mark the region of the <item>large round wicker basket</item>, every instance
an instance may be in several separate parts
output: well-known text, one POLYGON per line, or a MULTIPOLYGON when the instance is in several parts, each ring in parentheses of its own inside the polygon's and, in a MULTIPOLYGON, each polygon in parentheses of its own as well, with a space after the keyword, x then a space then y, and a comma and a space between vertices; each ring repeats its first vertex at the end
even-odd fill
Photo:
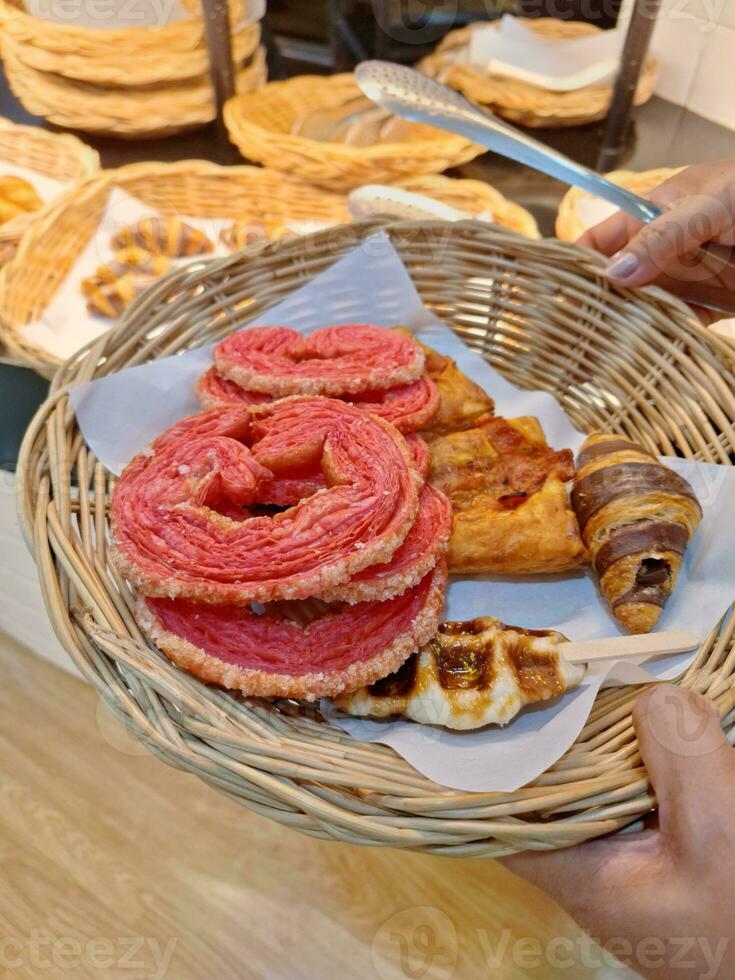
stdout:
MULTIPOLYGON (((559 127, 585 124, 603 118, 607 111, 612 95, 612 86, 608 84, 589 85, 569 92, 554 92, 520 80, 487 74, 456 60, 461 51, 466 48, 473 31, 486 28, 488 22, 481 22, 449 32, 434 51, 416 66, 425 73, 440 80, 463 93, 470 100, 487 106, 506 119, 527 127, 559 127)), ((582 21, 567 21, 554 18, 525 19, 524 24, 546 39, 565 39, 579 37, 597 32, 600 28, 582 21)), ((645 103, 652 95, 657 73, 656 63, 650 57, 646 60, 635 96, 636 106, 645 103)))
POLYGON ((457 135, 439 130, 429 138, 398 142, 383 142, 364 147, 319 141, 291 133, 296 118, 314 109, 337 107, 361 94, 350 73, 330 76, 300 76, 281 82, 271 82, 254 94, 235 96, 224 106, 224 119, 230 138, 244 157, 332 190, 347 190, 368 183, 392 183, 406 177, 438 173, 472 159, 483 152, 482 148, 457 135))
MULTIPOLYGON (((21 251, 0 274, 0 339, 14 360, 50 378, 61 361, 26 339, 22 327, 40 317, 68 274, 100 222, 111 186, 118 186, 160 213, 209 218, 235 218, 277 226, 296 221, 319 221, 332 225, 351 221, 346 196, 312 186, 270 169, 247 166, 225 167, 202 161, 181 161, 177 163, 142 163, 106 171, 62 199, 27 228, 21 251)), ((539 231, 531 214, 484 182, 427 175, 396 182, 396 186, 412 192, 428 195, 475 216, 490 210, 496 223, 536 238, 539 231)), ((2 133, 0 129, 0 156, 2 151, 2 133)))
MULTIPOLYGON (((132 615, 130 590, 109 561, 106 505, 114 480, 85 445, 68 398, 70 386, 207 342, 251 321, 382 226, 388 231, 423 298, 464 340, 520 385, 553 392, 576 425, 624 433, 661 452, 726 463, 735 449, 735 380, 723 344, 700 328, 683 305, 656 288, 619 292, 605 281, 597 256, 555 241, 536 242, 479 222, 387 224, 378 220, 334 229, 172 273, 136 302, 116 328, 62 366, 23 443, 18 476, 20 510, 53 627, 75 663, 119 718, 164 762, 195 774, 238 803, 312 836, 361 844, 393 846, 450 855, 498 856, 520 849, 562 847, 620 829, 656 806, 638 751, 630 713, 641 689, 632 687, 602 692, 578 741, 550 770, 516 793, 460 793, 432 783, 385 745, 357 742, 298 704, 242 699, 184 674, 144 641, 132 615)), ((714 630, 679 683, 712 697, 729 732, 735 727, 733 616, 714 630)))

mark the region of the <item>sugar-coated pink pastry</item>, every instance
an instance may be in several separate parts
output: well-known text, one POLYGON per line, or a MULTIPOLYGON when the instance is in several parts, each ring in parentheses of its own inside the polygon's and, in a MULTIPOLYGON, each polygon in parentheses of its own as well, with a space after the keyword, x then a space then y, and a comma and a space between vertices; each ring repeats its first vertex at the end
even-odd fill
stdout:
POLYGON ((371 566, 389 562, 405 540, 417 517, 422 482, 405 439, 393 426, 342 401, 316 397, 296 397, 246 409, 213 410, 176 424, 128 465, 119 480, 111 501, 112 554, 120 570, 137 589, 150 596, 191 599, 201 603, 240 604, 323 595, 371 566), (281 480, 302 476, 319 467, 326 486, 280 513, 234 520, 228 515, 232 507, 251 508, 269 500, 269 488, 281 480))
POLYGON ((418 516, 403 543, 397 550, 389 562, 372 566, 355 575, 347 582, 326 591, 322 597, 325 601, 344 601, 351 603, 390 598, 401 594, 421 580, 446 553, 452 526, 452 511, 450 502, 445 494, 426 484, 421 490, 418 516))
POLYGON ((415 382, 423 375, 425 356, 420 344, 410 334, 364 324, 343 324, 320 329, 307 336, 287 327, 252 327, 234 334, 219 343, 214 350, 215 367, 220 376, 235 382, 247 391, 260 391, 276 397, 298 394, 320 394, 337 396, 390 388, 415 382))
POLYGON ((396 671, 411 654, 429 641, 438 628, 446 586, 446 567, 443 560, 413 588, 390 600, 337 607, 304 626, 271 612, 258 615, 247 606, 200 605, 181 599, 139 598, 135 615, 146 634, 171 660, 199 678, 253 696, 314 700, 356 690, 396 671))
MULTIPOLYGON (((437 412, 439 405, 439 395, 437 387, 430 378, 424 376, 409 384, 387 389, 362 392, 344 396, 344 400, 391 422, 403 433, 416 432, 426 427, 437 412)), ((218 374, 215 368, 210 368, 197 382, 196 395, 203 408, 227 407, 237 405, 245 406, 268 403, 275 398, 267 393, 247 390, 218 374)))

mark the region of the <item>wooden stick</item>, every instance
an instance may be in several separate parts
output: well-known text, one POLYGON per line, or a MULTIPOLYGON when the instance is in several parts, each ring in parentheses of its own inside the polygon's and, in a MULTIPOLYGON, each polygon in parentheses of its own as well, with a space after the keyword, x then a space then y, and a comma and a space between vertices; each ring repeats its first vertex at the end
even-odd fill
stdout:
POLYGON ((574 642, 564 642, 559 645, 559 650, 570 663, 587 663, 600 660, 620 660, 642 658, 648 659, 661 656, 686 652, 699 646, 700 640, 696 634, 681 629, 657 633, 574 642))

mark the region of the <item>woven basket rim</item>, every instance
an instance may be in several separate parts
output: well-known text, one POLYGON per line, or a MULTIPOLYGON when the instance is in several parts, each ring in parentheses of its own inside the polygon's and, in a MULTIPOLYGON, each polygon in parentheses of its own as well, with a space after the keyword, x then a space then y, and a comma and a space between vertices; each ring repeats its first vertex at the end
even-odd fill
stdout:
POLYGON ((299 89, 305 83, 323 85, 325 89, 354 87, 356 96, 360 92, 351 73, 342 73, 330 76, 310 75, 296 76, 285 80, 270 82, 255 93, 251 93, 235 96, 226 103, 224 109, 224 120, 229 130, 231 123, 245 119, 249 125, 260 129, 265 133, 271 132, 283 142, 291 142, 294 147, 307 147, 338 159, 368 161, 394 157, 407 147, 412 154, 418 149, 431 149, 437 146, 471 146, 471 141, 455 134, 443 132, 434 137, 407 142, 403 141, 376 144, 366 147, 355 147, 342 144, 334 144, 268 129, 247 119, 247 111, 250 106, 263 106, 271 96, 299 89))
MULTIPOLYGON (((16 39, 9 35, 4 42, 22 64, 31 69, 47 74, 58 75, 73 82, 123 89, 136 86, 184 82, 191 84, 209 79, 208 55, 204 38, 187 52, 176 52, 171 57, 164 44, 160 49, 152 48, 132 52, 119 44, 110 52, 80 53, 50 51, 32 43, 16 39)), ((233 55, 238 63, 254 55, 261 39, 260 23, 242 24, 232 33, 233 55)))
MULTIPOLYGON (((529 127, 581 125, 603 117, 612 94, 612 84, 598 83, 567 92, 552 92, 530 83, 495 75, 489 75, 464 64, 458 64, 446 58, 446 54, 463 45, 472 32, 487 26, 496 27, 501 23, 497 20, 476 22, 449 32, 439 43, 434 51, 422 59, 416 67, 456 88, 473 101, 491 106, 500 115, 529 127)), ((602 28, 587 22, 551 17, 519 18, 533 30, 545 36, 572 37, 599 32, 602 28)), ((635 105, 641 105, 651 97, 658 72, 657 61, 648 54, 635 96, 635 105)))
MULTIPOLYGON (((726 463, 735 447, 735 378, 726 347, 700 327, 684 305, 657 288, 619 291, 599 277, 600 259, 592 253, 554 240, 536 242, 482 223, 403 222, 396 225, 374 220, 340 228, 338 237, 323 232, 310 236, 310 249, 293 240, 214 262, 202 271, 173 273, 151 294, 136 301, 117 329, 88 347, 59 371, 47 401, 39 410, 24 439, 19 462, 19 501, 22 525, 37 562, 47 609, 63 646, 116 713, 161 760, 198 775, 238 803, 312 836, 461 856, 500 856, 520 849, 565 847, 627 826, 656 805, 639 757, 630 715, 640 687, 602 691, 580 737, 570 751, 546 773, 516 793, 465 793, 436 786, 384 745, 356 742, 296 708, 235 699, 182 673, 138 639, 123 581, 112 574, 101 536, 111 481, 79 437, 67 392, 78 383, 209 340, 234 326, 197 317, 220 306, 223 289, 241 297, 246 280, 261 298, 242 313, 242 324, 312 277, 369 234, 385 229, 409 266, 419 290, 430 293, 455 328, 478 349, 485 343, 447 309, 449 278, 474 277, 473 269, 513 257, 533 295, 547 286, 537 281, 545 273, 587 325, 595 324, 598 341, 618 341, 619 329, 661 353, 650 379, 681 379, 683 404, 694 410, 693 390, 708 407, 707 386, 714 386, 722 404, 720 421, 689 413, 700 431, 683 431, 665 387, 655 405, 656 419, 640 431, 645 443, 691 456, 698 452, 726 463), (453 251, 437 260, 437 279, 427 280, 427 260, 441 232, 453 251), (67 492, 72 468, 87 491, 76 508, 67 492), (176 295, 187 313, 183 328, 165 299, 176 295), (152 326, 169 322, 155 341, 146 339, 152 326), (197 288, 189 300, 181 290, 197 288)), ((735 617, 731 615, 720 629, 717 625, 680 683, 712 698, 728 731, 735 726, 733 682, 735 617)), ((513 341, 507 353, 521 360, 503 362, 501 348, 485 348, 486 356, 528 388, 528 370, 540 371, 548 390, 554 390, 553 320, 561 306, 532 306, 535 347, 519 356, 516 333, 496 319, 492 326, 494 342, 504 330, 513 341)), ((587 428, 602 411, 573 384, 559 397, 577 425, 586 412, 587 428)), ((641 425, 629 405, 627 418, 609 417, 609 428, 619 432, 641 425)), ((621 371, 629 366, 618 342, 616 350, 621 371)), ((512 315, 502 301, 494 316, 512 315)), ((566 375, 575 368, 565 353, 566 375)), ((589 342, 577 353, 590 357, 589 342)))
MULTIPOLYGON (((181 19, 167 22, 161 25, 142 25, 130 27, 112 27, 68 24, 37 17, 24 8, 21 1, 0 0, 0 20, 11 32, 27 30, 40 41, 44 36, 57 41, 60 36, 72 38, 83 45, 87 42, 115 47, 125 40, 137 45, 142 42, 147 46, 159 46, 175 40, 185 41, 202 35, 203 27, 202 18, 184 6, 188 16, 181 19)), ((227 0, 231 12, 237 13, 237 0, 227 0)))
MULTIPOLYGON (((227 185, 222 191, 231 194, 233 183, 241 179, 258 184, 277 185, 281 201, 305 198, 307 210, 313 203, 314 214, 329 206, 346 212, 345 194, 329 192, 277 171, 245 164, 227 167, 203 160, 186 160, 170 163, 146 162, 130 164, 95 175, 59 199, 36 220, 30 222, 15 255, 0 272, 0 337, 17 362, 50 377, 61 363, 60 359, 24 339, 22 331, 23 324, 10 315, 9 306, 12 295, 28 275, 28 264, 35 265, 33 253, 41 253, 49 269, 59 263, 59 251, 68 254, 68 240, 58 241, 54 231, 67 214, 77 215, 90 202, 100 199, 105 190, 117 185, 125 187, 142 180, 173 186, 172 182, 191 191, 193 177, 208 177, 227 185)), ((533 217, 520 206, 509 200, 484 182, 468 181, 430 175, 397 181, 395 185, 426 192, 420 185, 431 184, 443 190, 445 200, 449 190, 443 182, 457 184, 455 191, 477 187, 476 193, 484 193, 483 207, 488 203, 503 210, 496 214, 499 223, 518 227, 531 237, 538 237, 538 230, 533 217)), ((31 280, 29 287, 32 303, 38 298, 37 283, 31 280)), ((71 262, 80 254, 83 244, 78 244, 71 262)))

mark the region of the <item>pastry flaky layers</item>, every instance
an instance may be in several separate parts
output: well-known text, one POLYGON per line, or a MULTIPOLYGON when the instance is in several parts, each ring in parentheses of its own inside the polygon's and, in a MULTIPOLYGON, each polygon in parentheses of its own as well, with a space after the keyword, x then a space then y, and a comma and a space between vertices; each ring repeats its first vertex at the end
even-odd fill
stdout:
MULTIPOLYGON (((343 400, 298 394, 262 405, 213 409, 176 424, 129 464, 118 482, 110 505, 113 555, 119 569, 140 593, 136 613, 145 631, 171 659, 197 675, 251 695, 312 699, 359 687, 397 669, 410 654, 431 638, 439 622, 446 584, 445 552, 451 525, 451 507, 441 492, 425 484, 416 464, 417 455, 394 425, 343 400), (276 603, 316 598, 333 604, 306 625, 295 621, 276 603)), ((415 344, 405 362, 423 369, 421 351, 415 344)), ((334 365, 313 365, 316 376, 324 367, 331 387, 335 382, 334 365)), ((368 371, 364 390, 375 390, 375 375, 368 371)), ((350 389, 356 384, 354 365, 349 365, 350 389)))
POLYGON ((334 702, 339 709, 353 716, 381 718, 403 716, 416 722, 460 730, 476 729, 489 724, 506 724, 526 705, 554 698, 577 686, 584 676, 584 667, 568 663, 558 648, 565 638, 557 632, 525 630, 504 624, 492 617, 482 617, 468 622, 443 622, 433 639, 417 653, 408 659, 396 673, 352 693, 340 696, 334 702))
POLYGON ((657 624, 663 609, 676 584, 686 548, 702 517, 701 508, 689 483, 637 444, 619 435, 592 434, 585 442, 578 456, 578 469, 572 493, 572 502, 603 594, 617 620, 632 633, 647 633, 657 624))

